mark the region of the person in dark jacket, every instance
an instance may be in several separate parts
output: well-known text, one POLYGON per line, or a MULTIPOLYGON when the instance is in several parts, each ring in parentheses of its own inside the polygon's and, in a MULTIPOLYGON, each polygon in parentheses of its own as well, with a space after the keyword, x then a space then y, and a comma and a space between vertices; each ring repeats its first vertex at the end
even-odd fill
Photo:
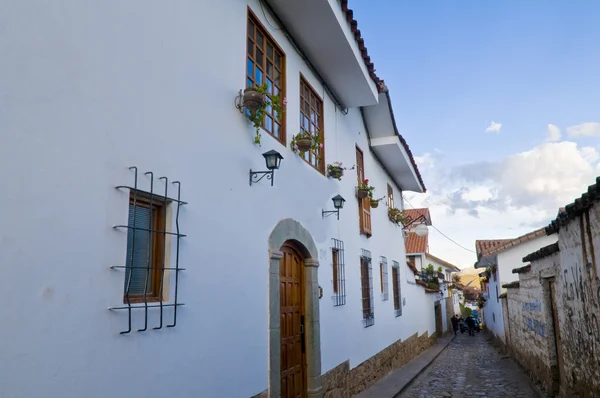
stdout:
POLYGON ((453 315, 451 319, 451 321, 453 329, 455 335, 457 335, 458 328, 459 322, 458 317, 457 319, 456 315, 453 315))
POLYGON ((469 334, 470 336, 474 336, 475 321, 473 317, 472 315, 468 316, 466 322, 468 329, 469 334))

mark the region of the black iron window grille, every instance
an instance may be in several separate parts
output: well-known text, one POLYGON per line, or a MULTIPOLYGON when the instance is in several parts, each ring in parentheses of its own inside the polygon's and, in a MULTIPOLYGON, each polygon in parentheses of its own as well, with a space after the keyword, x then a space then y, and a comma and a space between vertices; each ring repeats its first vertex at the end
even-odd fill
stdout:
POLYGON ((372 260, 370 251, 361 249, 360 265, 361 269, 361 281, 362 303, 363 323, 364 327, 368 327, 374 325, 374 305, 373 292, 372 269, 372 260))
POLYGON ((388 274, 388 269, 387 258, 381 255, 380 260, 380 270, 381 292, 381 296, 383 301, 387 301, 389 298, 388 274))
POLYGON ((401 290, 400 270, 398 261, 392 261, 392 273, 393 291, 394 309, 394 313, 397 318, 402 315, 401 290))
POLYGON ((128 310, 128 329, 119 333, 128 334, 132 329, 132 310, 144 309, 144 327, 136 331, 141 332, 148 330, 148 308, 159 308, 159 325, 152 328, 155 330, 162 329, 163 323, 164 308, 173 307, 173 315, 172 322, 165 327, 175 327, 177 322, 177 308, 185 304, 179 302, 178 292, 179 272, 186 269, 179 267, 179 251, 181 238, 187 236, 180 233, 179 222, 180 207, 188 203, 181 201, 181 185, 179 181, 173 181, 177 191, 177 199, 168 196, 169 181, 167 177, 158 178, 164 184, 164 188, 159 192, 154 191, 154 175, 151 171, 144 174, 150 178, 150 192, 138 189, 138 168, 134 166, 129 169, 134 171, 134 186, 117 186, 116 189, 129 189, 130 195, 128 225, 114 225, 114 229, 127 229, 127 249, 125 265, 112 265, 112 269, 125 269, 123 302, 126 306, 110 307, 109 310, 128 310), (165 283, 169 283, 169 275, 165 276, 165 271, 174 272, 174 300, 172 304, 163 299, 165 283), (167 242, 170 238, 175 238, 175 261, 174 267, 165 264, 166 253, 169 248, 167 242), (175 232, 171 231, 168 225, 168 211, 170 206, 175 206, 175 232))
POLYGON ((333 238, 332 241, 332 254, 333 290, 334 294, 332 297, 335 306, 341 306, 346 304, 345 277, 344 247, 344 243, 340 240, 333 238))

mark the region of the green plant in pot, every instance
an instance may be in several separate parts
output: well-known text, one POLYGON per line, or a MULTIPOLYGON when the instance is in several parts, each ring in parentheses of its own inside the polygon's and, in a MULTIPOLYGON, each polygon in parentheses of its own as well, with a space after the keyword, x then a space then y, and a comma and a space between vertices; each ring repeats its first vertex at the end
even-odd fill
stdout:
POLYGON ((279 96, 268 94, 269 89, 266 83, 259 86, 255 86, 247 87, 243 93, 243 105, 247 110, 248 119, 251 121, 256 131, 254 143, 260 145, 261 136, 260 131, 268 110, 277 116, 282 115, 285 111, 285 107, 287 103, 287 99, 285 97, 282 101, 279 96))
POLYGON ((396 208, 389 208, 388 211, 388 216, 391 222, 395 223, 397 225, 403 225, 405 221, 405 218, 404 211, 400 210, 396 208))
POLYGON ((343 167, 343 166, 342 162, 333 162, 333 164, 328 164, 327 166, 328 176, 331 178, 337 179, 337 180, 341 181, 341 178, 344 174, 344 170, 352 170, 355 168, 355 164, 350 168, 343 167))
POLYGON ((379 206, 379 202, 385 198, 385 197, 378 198, 376 199, 372 197, 372 192, 369 197, 370 197, 370 204, 371 208, 376 208, 379 206))
POLYGON ((323 145, 320 141, 320 134, 317 130, 313 135, 309 132, 305 131, 301 131, 301 132, 292 137, 292 139, 290 143, 290 147, 293 152, 298 152, 302 155, 310 150, 316 151, 320 148, 323 148, 323 145))
POLYGON ((364 178, 363 182, 358 185, 357 190, 357 195, 359 199, 372 198, 373 192, 375 189, 374 187, 369 185, 369 180, 364 178))

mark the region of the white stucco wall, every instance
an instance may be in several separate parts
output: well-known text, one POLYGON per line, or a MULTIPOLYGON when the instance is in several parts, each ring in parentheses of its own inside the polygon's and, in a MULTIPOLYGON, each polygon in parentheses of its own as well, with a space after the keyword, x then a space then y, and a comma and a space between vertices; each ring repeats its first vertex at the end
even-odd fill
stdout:
MULTIPOLYGON (((407 270, 401 230, 388 221, 385 206, 372 210, 372 239, 359 235, 357 201, 354 195, 355 171, 348 172, 341 182, 324 177, 263 131, 262 148, 252 144, 254 129, 232 104, 245 79, 247 5, 242 1, 168 4, 158 1, 99 2, 88 0, 62 3, 22 0, 5 5, 1 14, 0 75, 4 76, 0 101, 0 161, 5 189, 0 210, 0 247, 4 268, 0 289, 11 304, 0 309, 4 327, 0 347, 0 384, 3 396, 14 398, 57 396, 65 398, 178 397, 247 397, 267 388, 268 236, 278 221, 288 217, 299 221, 310 231, 319 249, 319 282, 325 291, 320 303, 322 373, 348 359, 353 367, 402 337, 435 331, 432 296, 406 281, 413 277, 407 270), (108 312, 108 306, 122 305, 123 273, 108 268, 125 262, 126 234, 111 227, 128 221, 128 192, 114 189, 115 185, 130 185, 134 177, 128 166, 140 168, 140 189, 149 190, 149 179, 142 174, 153 170, 157 187, 161 176, 182 181, 182 199, 190 203, 181 210, 180 225, 184 237, 180 251, 180 266, 186 268, 180 277, 178 322, 176 328, 136 333, 143 324, 143 311, 134 311, 132 334, 118 335, 127 325, 127 312, 108 312), (402 275, 403 316, 394 318, 393 300, 380 301, 377 265, 380 255, 388 258, 389 278, 393 259, 399 262, 402 275), (375 307, 375 326, 362 328, 359 259, 361 247, 372 251, 375 307), (331 238, 345 241, 347 305, 332 306, 331 238), (285 156, 272 188, 266 180, 248 186, 248 169, 264 170, 263 153, 273 148, 285 156), (321 209, 332 209, 331 197, 339 193, 347 200, 339 219, 321 217, 321 209)), ((381 196, 390 180, 371 156, 358 109, 342 115, 324 95, 326 162, 355 163, 355 144, 364 150, 366 174, 381 196)), ((287 142, 297 130, 300 71, 323 96, 322 86, 278 30, 269 30, 287 55, 287 142)), ((157 325, 157 311, 150 310, 149 328, 157 325)), ((249 1, 250 6, 264 23, 257 1, 249 1)), ((165 322, 170 319, 171 310, 165 310, 165 322)))
POLYGON ((496 254, 496 259, 490 259, 490 263, 497 263, 497 277, 490 276, 489 289, 489 297, 485 305, 486 309, 484 313, 484 321, 488 329, 505 341, 505 335, 504 318, 502 306, 502 301, 497 297, 507 290, 502 288, 503 283, 504 284, 519 280, 518 274, 513 274, 512 270, 526 265, 522 260, 525 256, 557 241, 557 235, 555 234, 550 236, 542 235, 500 252, 496 254))

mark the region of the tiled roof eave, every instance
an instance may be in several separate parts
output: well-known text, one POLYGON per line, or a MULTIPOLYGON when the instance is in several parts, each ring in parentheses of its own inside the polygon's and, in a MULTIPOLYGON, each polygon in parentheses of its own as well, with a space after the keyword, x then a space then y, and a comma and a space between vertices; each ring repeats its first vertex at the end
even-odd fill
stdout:
POLYGON ((583 193, 580 198, 575 199, 575 201, 565 206, 563 211, 559 212, 559 214, 545 229, 546 235, 551 235, 558 232, 560 228, 564 226, 577 217, 581 215, 595 203, 600 201, 600 177, 597 177, 595 183, 589 186, 587 192, 583 193))
POLYGON ((551 255, 560 251, 559 247, 558 242, 553 243, 553 244, 543 247, 535 252, 523 257, 522 262, 529 262, 539 260, 546 257, 551 255))

